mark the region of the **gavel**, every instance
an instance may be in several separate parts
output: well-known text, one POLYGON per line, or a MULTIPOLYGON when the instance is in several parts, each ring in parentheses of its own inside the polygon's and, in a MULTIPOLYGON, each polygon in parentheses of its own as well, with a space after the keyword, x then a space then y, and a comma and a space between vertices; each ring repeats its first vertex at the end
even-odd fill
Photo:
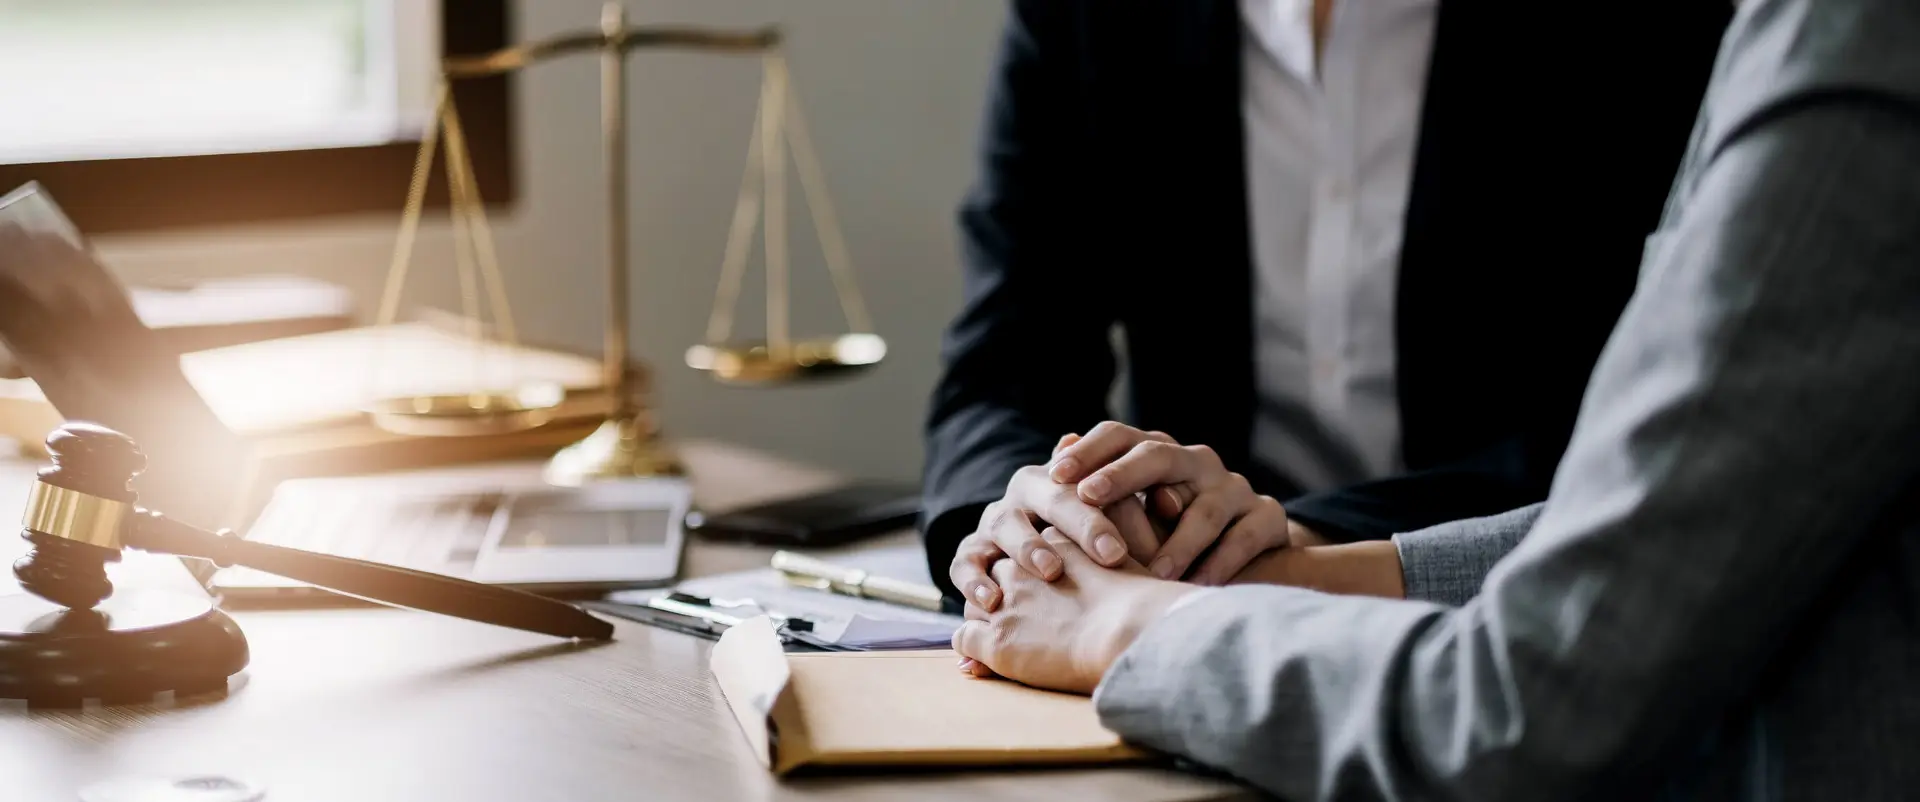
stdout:
POLYGON ((67 423, 45 441, 53 463, 38 472, 23 518, 23 535, 33 549, 12 567, 22 589, 64 608, 92 610, 114 592, 105 564, 120 560, 123 549, 206 559, 221 567, 244 566, 371 601, 566 638, 604 640, 612 638, 613 625, 568 604, 516 590, 382 564, 246 541, 229 530, 208 531, 136 506, 132 482, 146 467, 146 459, 133 439, 117 431, 89 423, 67 423))

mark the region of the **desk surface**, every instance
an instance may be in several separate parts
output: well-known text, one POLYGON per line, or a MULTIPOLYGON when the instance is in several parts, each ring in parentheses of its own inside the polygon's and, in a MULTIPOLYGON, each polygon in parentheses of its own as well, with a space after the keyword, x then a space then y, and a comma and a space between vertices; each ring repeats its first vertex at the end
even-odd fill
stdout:
MULTIPOLYGON (((207 774, 248 778, 266 787, 264 802, 393 802, 447 799, 481 802, 785 799, 1213 799, 1239 796, 1237 787, 1155 768, 879 775, 775 780, 754 761, 707 670, 708 642, 623 621, 612 644, 575 647, 517 631, 386 608, 239 612, 234 615, 249 636, 253 661, 227 699, 171 708, 130 708, 30 713, 16 706, 0 709, 0 797, 34 802, 76 799, 78 790, 100 780, 126 776, 207 774)), ((835 476, 745 450, 706 443, 682 444, 702 507, 714 510, 828 486, 835 476)), ((687 551, 684 574, 694 576, 766 565, 767 550, 699 543, 687 551)), ((902 532, 874 545, 912 542, 902 532)), ((25 468, 17 462, 3 466, 10 478, 25 468)))

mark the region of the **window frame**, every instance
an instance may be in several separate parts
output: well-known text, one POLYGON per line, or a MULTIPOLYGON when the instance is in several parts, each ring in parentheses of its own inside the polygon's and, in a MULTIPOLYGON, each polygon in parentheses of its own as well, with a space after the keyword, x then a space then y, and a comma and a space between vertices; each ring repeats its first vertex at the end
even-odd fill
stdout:
MULTIPOLYGON (((416 140, 377 145, 186 156, 0 164, 0 193, 29 181, 41 182, 81 230, 94 234, 275 222, 360 213, 402 211, 419 146, 416 140)), ((489 206, 508 205, 517 199, 514 163, 513 97, 508 75, 454 81, 453 90, 480 194, 489 206)), ((441 15, 443 56, 476 55, 504 48, 512 41, 508 0, 443 0, 441 15)), ((445 208, 448 198, 441 155, 426 197, 427 206, 445 208)))

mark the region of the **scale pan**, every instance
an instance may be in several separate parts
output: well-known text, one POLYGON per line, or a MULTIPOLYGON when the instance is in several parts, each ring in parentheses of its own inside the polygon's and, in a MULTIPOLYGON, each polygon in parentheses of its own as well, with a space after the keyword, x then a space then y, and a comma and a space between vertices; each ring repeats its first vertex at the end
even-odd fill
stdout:
POLYGON ((552 383, 534 383, 516 390, 454 395, 435 395, 388 399, 376 402, 366 409, 374 425, 385 431, 412 436, 457 437, 510 433, 535 428, 550 421, 565 395, 563 387, 552 383))
POLYGON ((868 333, 849 333, 838 337, 795 341, 783 350, 770 349, 764 341, 750 341, 692 346, 685 355, 688 367, 711 373, 717 381, 736 384, 774 384, 828 379, 865 370, 879 363, 886 354, 886 344, 879 336, 868 333))

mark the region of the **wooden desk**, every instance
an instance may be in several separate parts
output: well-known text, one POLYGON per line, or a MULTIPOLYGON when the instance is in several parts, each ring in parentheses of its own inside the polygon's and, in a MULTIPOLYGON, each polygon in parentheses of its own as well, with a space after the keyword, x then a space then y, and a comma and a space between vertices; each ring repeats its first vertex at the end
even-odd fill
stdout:
MULTIPOLYGON (((252 664, 229 698, 190 706, 31 713, 17 706, 0 709, 0 800, 63 802, 94 782, 122 776, 207 774, 249 778, 266 786, 265 802, 629 802, 633 800, 935 799, 1129 800, 1216 799, 1242 796, 1237 786, 1152 768, 799 778, 777 781, 754 761, 707 670, 709 642, 621 621, 614 643, 585 647, 558 645, 544 637, 462 621, 387 609, 236 612, 252 646, 252 664)), ((736 448, 697 443, 683 445, 703 508, 715 510, 829 485, 832 475, 736 448)), ((684 573, 693 576, 766 565, 763 549, 696 544, 688 552, 684 573)), ((24 493, 25 465, 8 465, 0 493, 24 493)), ((879 545, 913 542, 912 533, 898 533, 879 545)), ((24 500, 5 499, 0 510, 15 511, 24 500)))

